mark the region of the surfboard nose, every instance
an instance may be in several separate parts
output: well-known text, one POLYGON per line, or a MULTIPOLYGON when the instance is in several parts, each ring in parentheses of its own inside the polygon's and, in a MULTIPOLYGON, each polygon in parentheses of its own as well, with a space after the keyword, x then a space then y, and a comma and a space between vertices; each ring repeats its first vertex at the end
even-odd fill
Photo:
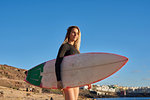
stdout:
POLYGON ((121 55, 117 55, 119 56, 127 62, 128 62, 129 58, 126 57, 121 55))
POLYGON ((124 56, 125 61, 124 65, 130 60, 128 58, 124 56))
MULTIPOLYGON (((117 59, 121 59, 126 61, 130 60, 125 56, 120 55, 118 54, 108 53, 106 54, 114 55, 114 56, 119 58, 117 59)), ((113 56, 112 55, 112 57, 113 57, 113 56)))
POLYGON ((129 58, 125 57, 125 58, 128 63, 129 59, 129 58))

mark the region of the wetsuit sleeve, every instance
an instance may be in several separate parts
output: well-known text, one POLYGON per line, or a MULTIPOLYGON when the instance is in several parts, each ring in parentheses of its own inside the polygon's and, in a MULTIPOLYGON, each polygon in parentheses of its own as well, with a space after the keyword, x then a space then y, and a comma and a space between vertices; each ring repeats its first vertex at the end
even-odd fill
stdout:
POLYGON ((61 81, 61 65, 63 58, 64 57, 66 52, 67 52, 68 48, 69 47, 65 44, 61 45, 61 47, 59 49, 59 51, 56 59, 55 66, 55 70, 57 81, 61 81))

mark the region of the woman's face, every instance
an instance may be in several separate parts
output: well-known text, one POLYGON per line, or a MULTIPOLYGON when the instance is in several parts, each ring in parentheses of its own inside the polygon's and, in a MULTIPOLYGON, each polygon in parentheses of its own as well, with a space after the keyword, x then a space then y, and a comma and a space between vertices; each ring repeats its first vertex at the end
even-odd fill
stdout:
POLYGON ((69 39, 71 41, 76 41, 78 38, 78 29, 77 28, 73 28, 71 31, 69 39))

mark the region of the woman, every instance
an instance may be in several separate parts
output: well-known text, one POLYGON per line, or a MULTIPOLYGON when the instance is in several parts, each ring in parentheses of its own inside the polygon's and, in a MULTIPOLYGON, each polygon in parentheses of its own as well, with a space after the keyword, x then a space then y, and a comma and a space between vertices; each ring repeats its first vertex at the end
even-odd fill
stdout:
MULTIPOLYGON (((72 55, 74 54, 78 54, 81 52, 79 51, 81 39, 81 34, 80 29, 76 26, 71 26, 67 29, 67 33, 65 39, 63 43, 59 49, 58 55, 57 56, 55 65, 55 69, 57 80, 57 87, 58 89, 62 89, 63 87, 62 81, 61 78, 61 73, 60 75, 61 70, 61 66, 60 66, 64 56, 72 55)), ((79 87, 75 87, 73 88, 69 88, 63 89, 64 97, 65 95, 65 100, 77 100, 79 93, 79 87)))

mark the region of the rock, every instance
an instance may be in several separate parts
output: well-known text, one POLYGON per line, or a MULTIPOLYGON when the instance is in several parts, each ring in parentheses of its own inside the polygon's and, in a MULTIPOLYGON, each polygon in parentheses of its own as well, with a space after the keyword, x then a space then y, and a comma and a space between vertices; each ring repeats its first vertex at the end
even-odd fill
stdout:
POLYGON ((0 97, 3 97, 4 94, 3 91, 0 91, 0 97))
POLYGON ((30 93, 26 93, 26 96, 31 96, 31 94, 30 93))
POLYGON ((50 99, 51 100, 53 100, 52 96, 50 99))
POLYGON ((0 94, 4 94, 3 91, 0 91, 0 94))

